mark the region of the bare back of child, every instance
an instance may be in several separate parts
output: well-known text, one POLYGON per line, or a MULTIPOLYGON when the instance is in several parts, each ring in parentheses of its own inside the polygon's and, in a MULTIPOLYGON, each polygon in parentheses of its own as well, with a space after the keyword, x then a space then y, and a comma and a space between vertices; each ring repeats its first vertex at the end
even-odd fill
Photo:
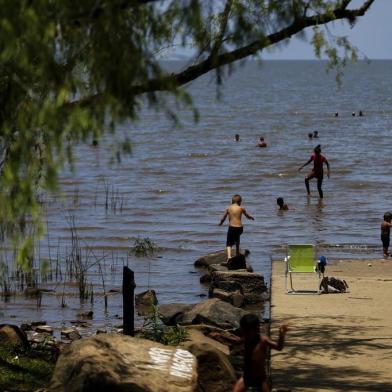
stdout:
POLYGON ((230 259, 232 256, 232 246, 235 245, 236 247, 236 255, 239 255, 240 251, 240 237, 243 232, 242 215, 245 215, 249 220, 254 220, 253 216, 247 213, 247 212, 242 206, 241 208, 242 199, 240 195, 234 195, 232 199, 232 204, 226 209, 224 214, 219 224, 222 225, 228 216, 229 222, 229 228, 228 228, 226 245, 227 259, 230 259))

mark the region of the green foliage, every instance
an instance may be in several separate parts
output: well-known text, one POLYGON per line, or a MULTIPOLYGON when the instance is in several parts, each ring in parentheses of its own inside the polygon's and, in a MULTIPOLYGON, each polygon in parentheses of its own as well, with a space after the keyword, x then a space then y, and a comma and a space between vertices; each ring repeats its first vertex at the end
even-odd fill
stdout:
MULTIPOLYGON (((344 14, 335 13, 334 9, 347 2, 340 0, 226 0, 170 0, 162 1, 126 0, 56 0, 18 1, 0 0, 0 212, 1 232, 10 237, 32 235, 24 232, 26 223, 38 227, 38 237, 42 232, 40 195, 58 190, 58 173, 65 164, 73 165, 73 149, 77 143, 90 143, 92 139, 98 140, 106 132, 113 132, 118 123, 126 120, 137 121, 141 107, 146 105, 164 112, 176 122, 176 106, 167 94, 173 95, 175 103, 192 106, 192 99, 182 85, 214 69, 217 83, 221 84, 236 62, 258 54, 272 45, 285 44, 294 33, 306 39, 303 22, 309 20, 320 29, 323 24, 339 18, 344 19, 353 25, 360 12, 344 14), (162 53, 174 47, 193 48, 194 52, 186 62, 193 65, 180 74, 174 75, 167 74, 160 64, 162 53), (291 25, 303 27, 274 36, 279 38, 274 41, 270 33, 281 32, 291 25)), ((312 40, 317 56, 325 56, 330 59, 330 67, 338 68, 338 74, 348 59, 355 59, 357 51, 343 36, 325 40, 318 29, 312 40)), ((129 139, 118 142, 113 136, 114 157, 131 152, 129 139)), ((29 267, 29 252, 31 246, 29 240, 21 245, 23 255, 18 260, 25 268, 29 267)))
POLYGON ((154 242, 154 241, 147 237, 148 238, 137 238, 134 243, 134 246, 130 248, 130 253, 131 253, 138 257, 144 257, 151 256, 155 254, 160 251, 160 249, 154 242))
POLYGON ((5 391, 34 391, 40 388, 44 388, 49 382, 53 372, 54 367, 54 363, 38 358, 33 357, 29 354, 18 354, 12 353, 4 349, 0 349, 0 390, 5 391))
POLYGON ((162 320, 163 316, 159 313, 159 309, 157 306, 153 306, 153 312, 149 315, 145 317, 143 327, 141 331, 138 336, 146 339, 151 340, 167 345, 171 345, 175 346, 186 340, 188 336, 188 334, 185 328, 179 325, 171 327, 165 326, 162 320))

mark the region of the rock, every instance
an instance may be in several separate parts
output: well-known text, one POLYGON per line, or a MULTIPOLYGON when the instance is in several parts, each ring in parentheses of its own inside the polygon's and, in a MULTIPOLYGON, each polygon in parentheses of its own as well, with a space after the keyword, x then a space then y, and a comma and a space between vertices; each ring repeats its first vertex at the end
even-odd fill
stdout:
POLYGON ((246 260, 244 255, 237 255, 239 256, 235 256, 228 260, 227 265, 227 266, 229 270, 233 270, 246 269, 246 260))
POLYGON ((154 342, 122 335, 108 334, 102 334, 78 341, 65 348, 57 362, 52 379, 46 391, 51 392, 107 391, 170 392, 194 392, 198 390, 197 385, 196 358, 186 349, 167 346, 154 342))
POLYGON ((89 311, 87 312, 81 312, 76 314, 79 318, 84 319, 93 319, 93 315, 94 313, 93 311, 89 311))
POLYGON ((199 331, 188 331, 191 339, 182 345, 196 357, 198 365, 198 383, 201 391, 226 392, 231 392, 236 381, 236 375, 234 370, 229 361, 228 356, 224 354, 221 350, 217 348, 217 345, 223 346, 227 352, 227 347, 205 336, 199 331))
POLYGON ((200 278, 200 283, 203 284, 208 284, 210 283, 212 278, 210 273, 209 273, 202 275, 200 278))
POLYGON ((237 308, 230 304, 216 298, 212 298, 195 305, 190 310, 185 312, 180 323, 185 325, 194 324, 209 324, 224 329, 228 329, 239 328, 239 321, 243 315, 248 314, 244 310, 237 308))
POLYGON ((210 296, 212 295, 212 291, 215 287, 216 288, 229 292, 240 292, 242 295, 242 288, 241 284, 235 281, 225 280, 217 280, 211 285, 210 292, 210 296))
MULTIPOLYGON (((214 252, 201 257, 195 261, 194 266, 199 268, 202 267, 206 268, 207 267, 212 264, 217 264, 226 263, 226 251, 224 250, 222 251, 214 252)), ((250 251, 246 249, 240 252, 245 256, 245 257, 249 255, 250 251)))
POLYGON ((27 323, 22 323, 20 327, 22 331, 33 331, 33 329, 32 325, 27 323))
POLYGON ((217 298, 229 303, 236 307, 241 307, 244 303, 244 296, 242 295, 240 291, 229 292, 218 288, 214 288, 211 292, 210 298, 217 298))
POLYGON ((229 269, 227 265, 221 264, 212 264, 208 266, 208 271, 212 273, 212 272, 219 271, 228 271, 229 269))
POLYGON ((148 290, 141 293, 135 295, 135 304, 136 306, 141 305, 149 306, 158 304, 156 293, 154 290, 148 290))
POLYGON ((235 271, 231 271, 229 272, 214 272, 212 275, 212 287, 222 288, 222 282, 227 281, 231 282, 235 282, 241 285, 241 292, 245 298, 245 303, 250 304, 258 303, 263 302, 263 294, 268 290, 265 284, 263 275, 258 273, 254 273, 235 271))
POLYGON ((61 336, 63 336, 67 339, 72 340, 72 341, 81 339, 81 336, 79 332, 75 329, 69 328, 70 329, 65 329, 61 331, 61 336))
POLYGON ((0 347, 11 350, 26 350, 30 348, 30 344, 29 343, 26 335, 24 331, 19 328, 18 326, 9 324, 0 324, 0 347))
POLYGON ((40 333, 44 333, 52 335, 53 333, 53 328, 47 325, 40 325, 42 326, 37 326, 35 329, 36 332, 40 333))
POLYGON ((189 304, 177 303, 171 304, 163 304, 159 306, 159 313, 161 314, 164 324, 173 326, 181 322, 182 319, 185 312, 191 310, 194 305, 189 304))
POLYGON ((38 297, 38 296, 42 295, 42 293, 40 289, 32 287, 27 287, 24 291, 24 295, 27 297, 38 297))
POLYGON ((46 325, 48 323, 45 321, 33 321, 32 323, 31 321, 31 326, 34 327, 42 325, 46 325))
POLYGON ((105 330, 98 329, 96 332, 96 335, 102 334, 106 334, 108 332, 105 330))

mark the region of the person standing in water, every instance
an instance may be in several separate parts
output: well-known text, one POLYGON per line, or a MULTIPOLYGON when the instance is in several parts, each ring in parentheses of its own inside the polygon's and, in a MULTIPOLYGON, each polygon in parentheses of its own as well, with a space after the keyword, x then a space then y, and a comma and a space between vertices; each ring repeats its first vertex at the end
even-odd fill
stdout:
POLYGON ((250 220, 254 220, 253 216, 247 213, 247 212, 242 206, 241 208, 242 199, 240 195, 234 195, 232 198, 232 202, 231 206, 226 209, 224 214, 219 224, 219 226, 223 224, 227 217, 229 218, 229 226, 227 234, 226 250, 227 252, 227 261, 232 257, 232 246, 235 245, 236 247, 236 255, 238 256, 240 252, 240 237, 243 231, 242 219, 242 215, 244 215, 250 220))
POLYGON ((390 230, 392 226, 392 213, 387 211, 384 215, 384 217, 383 221, 381 225, 381 239, 383 246, 383 253, 385 258, 389 258, 389 253, 388 249, 390 244, 390 230))
POLYGON ((323 196, 322 185, 324 172, 323 169, 323 164, 325 163, 327 167, 327 173, 328 179, 330 176, 330 168, 329 163, 326 157, 321 154, 321 146, 317 145, 314 150, 314 152, 308 161, 297 170, 301 171, 302 168, 309 164, 313 161, 314 166, 312 171, 305 177, 305 182, 307 193, 310 196, 310 192, 309 181, 315 177, 317 180, 317 187, 320 199, 324 197, 323 196))

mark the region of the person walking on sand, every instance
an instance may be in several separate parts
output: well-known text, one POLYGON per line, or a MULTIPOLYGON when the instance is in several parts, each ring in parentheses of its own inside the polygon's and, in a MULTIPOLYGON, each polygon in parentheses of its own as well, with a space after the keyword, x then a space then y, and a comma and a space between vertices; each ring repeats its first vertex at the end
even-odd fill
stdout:
POLYGON ((253 216, 247 213, 247 211, 241 206, 242 202, 242 199, 240 195, 237 194, 232 197, 232 204, 226 209, 222 218, 219 225, 223 224, 227 216, 229 219, 229 226, 228 228, 226 245, 227 259, 228 261, 232 256, 232 246, 235 245, 236 247, 236 255, 239 255, 240 247, 240 237, 243 232, 242 215, 244 215, 250 220, 254 220, 253 216))
POLYGON ((272 341, 269 337, 260 334, 260 322, 258 317, 253 314, 247 314, 240 319, 240 328, 242 339, 245 345, 243 375, 236 383, 232 392, 258 391, 265 392, 269 392, 265 367, 265 363, 268 353, 268 349, 275 349, 279 351, 283 349, 286 334, 288 330, 288 326, 284 324, 279 328, 279 337, 277 342, 272 341))
POLYGON ((303 167, 307 166, 309 164, 313 161, 314 166, 312 171, 305 177, 305 183, 308 196, 310 196, 309 181, 314 178, 318 179, 317 180, 317 187, 320 198, 323 198, 322 184, 324 171, 323 170, 323 164, 325 163, 327 167, 327 177, 330 178, 330 168, 329 163, 326 157, 321 154, 321 146, 317 145, 314 150, 314 152, 308 161, 297 170, 301 171, 303 167))
POLYGON ((386 212, 383 217, 384 219, 381 225, 381 239, 383 247, 383 253, 385 258, 389 258, 389 254, 388 250, 390 243, 390 229, 392 226, 392 222, 391 224, 392 218, 392 213, 390 212, 386 212))

